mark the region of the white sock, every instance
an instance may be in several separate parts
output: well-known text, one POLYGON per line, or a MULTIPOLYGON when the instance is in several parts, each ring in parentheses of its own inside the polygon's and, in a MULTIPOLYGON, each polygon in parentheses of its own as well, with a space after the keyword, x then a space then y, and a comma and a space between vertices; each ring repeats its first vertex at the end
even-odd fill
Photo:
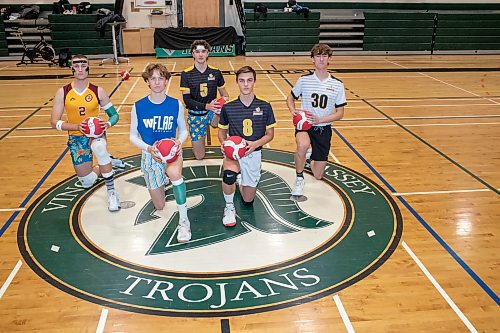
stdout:
POLYGON ((234 192, 230 194, 224 194, 224 198, 226 203, 226 206, 230 205, 234 205, 233 201, 234 199, 234 192))
POLYGON ((183 220, 183 219, 187 220, 188 219, 187 214, 187 205, 185 204, 181 205, 177 205, 178 210, 179 214, 179 220, 183 220))

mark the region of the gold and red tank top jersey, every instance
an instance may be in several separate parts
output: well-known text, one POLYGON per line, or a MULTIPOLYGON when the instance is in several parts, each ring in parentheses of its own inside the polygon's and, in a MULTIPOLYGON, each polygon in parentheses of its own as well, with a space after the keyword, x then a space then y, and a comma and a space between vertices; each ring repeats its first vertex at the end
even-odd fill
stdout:
MULTIPOLYGON (((64 105, 69 123, 78 124, 88 117, 97 117, 99 113, 99 108, 98 87, 90 83, 88 85, 86 89, 81 93, 79 93, 73 88, 72 83, 63 86, 64 94, 64 105)), ((79 131, 69 131, 70 135, 82 136, 83 134, 79 131)))

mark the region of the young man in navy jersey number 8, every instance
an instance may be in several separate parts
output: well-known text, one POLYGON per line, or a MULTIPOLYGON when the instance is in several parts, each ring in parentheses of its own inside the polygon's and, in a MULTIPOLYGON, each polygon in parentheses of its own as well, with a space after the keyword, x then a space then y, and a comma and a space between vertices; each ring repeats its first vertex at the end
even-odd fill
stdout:
POLYGON ((300 77, 287 98, 287 104, 292 116, 301 111, 307 111, 309 119, 313 125, 311 129, 304 131, 297 130, 295 135, 297 147, 295 155, 296 181, 292 192, 292 196, 301 196, 305 185, 303 173, 306 160, 306 154, 310 145, 312 146, 311 161, 311 171, 316 179, 322 179, 330 151, 332 132, 331 123, 343 118, 346 102, 345 91, 343 83, 328 73, 328 67, 332 54, 331 48, 325 44, 316 44, 311 51, 311 56, 315 69, 314 73, 300 77), (295 109, 295 101, 301 97, 301 109, 295 109))
POLYGON ((149 64, 141 75, 150 88, 150 94, 135 103, 131 111, 130 141, 136 146, 142 150, 141 169, 154 206, 158 210, 162 210, 165 206, 165 185, 168 181, 165 171, 173 184, 173 191, 179 214, 179 222, 177 238, 178 242, 188 242, 191 238, 190 223, 187 215, 186 196, 186 188, 182 175, 183 160, 181 155, 173 162, 164 164, 157 155, 154 144, 161 139, 174 139, 179 149, 182 144, 186 139, 188 134, 184 117, 184 107, 180 101, 165 94, 165 90, 171 75, 163 64, 149 64))
POLYGON ((244 157, 237 161, 224 157, 223 162, 223 177, 222 188, 226 204, 223 217, 223 224, 228 227, 236 226, 236 211, 233 201, 236 188, 236 179, 239 172, 241 172, 240 191, 243 205, 252 206, 256 193, 257 187, 261 174, 261 147, 273 139, 276 122, 270 103, 256 96, 253 90, 256 78, 256 71, 249 66, 244 66, 236 72, 237 83, 241 94, 235 99, 227 103, 222 107, 220 116, 218 136, 221 146, 228 136, 239 136, 247 141, 247 151, 244 157))

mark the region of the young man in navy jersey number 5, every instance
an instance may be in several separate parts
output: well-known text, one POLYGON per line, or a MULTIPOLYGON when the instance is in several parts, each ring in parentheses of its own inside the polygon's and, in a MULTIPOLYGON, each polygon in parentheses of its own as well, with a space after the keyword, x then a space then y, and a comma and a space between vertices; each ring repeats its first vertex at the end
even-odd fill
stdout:
POLYGON ((174 195, 179 214, 179 222, 177 238, 178 242, 188 242, 191 238, 190 222, 187 215, 186 196, 186 188, 182 175, 183 160, 181 155, 173 162, 164 164, 157 155, 154 146, 155 142, 164 139, 175 139, 176 145, 180 147, 186 139, 188 134, 184 117, 184 107, 180 101, 165 94, 165 90, 171 75, 163 64, 150 64, 141 75, 150 88, 150 94, 135 103, 131 113, 130 141, 136 146, 142 150, 141 169, 154 206, 158 210, 162 210, 165 206, 165 186, 168 182, 165 172, 172 182, 174 195))

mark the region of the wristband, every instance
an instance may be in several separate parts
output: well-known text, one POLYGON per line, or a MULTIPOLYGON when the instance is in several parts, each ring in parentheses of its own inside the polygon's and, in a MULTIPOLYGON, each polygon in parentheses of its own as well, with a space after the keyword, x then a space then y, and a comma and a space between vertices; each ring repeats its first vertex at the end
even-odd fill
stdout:
POLYGON ((62 120, 58 120, 55 127, 56 127, 57 130, 62 131, 63 131, 62 126, 65 122, 62 120))

